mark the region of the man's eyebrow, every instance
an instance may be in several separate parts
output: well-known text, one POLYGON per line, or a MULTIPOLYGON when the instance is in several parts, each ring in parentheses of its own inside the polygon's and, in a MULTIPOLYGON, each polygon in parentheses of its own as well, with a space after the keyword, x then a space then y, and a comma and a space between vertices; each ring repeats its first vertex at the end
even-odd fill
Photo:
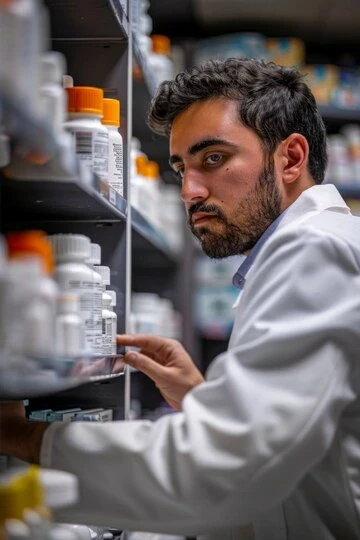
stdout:
MULTIPOLYGON (((198 142, 188 148, 187 153, 191 155, 194 155, 199 152, 209 147, 217 145, 222 145, 230 147, 234 147, 234 144, 222 139, 216 138, 208 138, 210 139, 205 139, 198 142)), ((170 157, 169 162, 170 166, 174 164, 182 161, 181 157, 175 154, 170 157)))

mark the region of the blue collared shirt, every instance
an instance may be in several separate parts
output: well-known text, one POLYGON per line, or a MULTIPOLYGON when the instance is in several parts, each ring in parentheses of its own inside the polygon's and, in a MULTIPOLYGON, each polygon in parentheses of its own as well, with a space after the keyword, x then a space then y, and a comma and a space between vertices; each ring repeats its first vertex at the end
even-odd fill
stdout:
POLYGON ((275 231, 278 225, 287 211, 284 211, 274 220, 259 239, 249 254, 242 263, 233 277, 232 282, 234 286, 242 290, 245 284, 247 274, 254 262, 256 258, 262 247, 269 238, 275 231))

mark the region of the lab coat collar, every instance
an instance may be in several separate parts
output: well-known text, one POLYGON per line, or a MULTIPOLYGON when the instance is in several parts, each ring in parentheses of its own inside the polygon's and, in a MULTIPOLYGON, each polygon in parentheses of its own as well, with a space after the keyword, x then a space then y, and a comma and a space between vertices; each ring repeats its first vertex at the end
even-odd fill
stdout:
MULTIPOLYGON (((293 204, 288 207, 283 213, 278 216, 266 230, 255 245, 249 254, 242 263, 233 277, 232 284, 242 291, 246 280, 246 276, 253 264, 260 250, 265 243, 277 229, 295 221, 298 223, 303 220, 308 219, 311 215, 327 209, 350 214, 350 210, 343 199, 335 186, 331 184, 316 185, 309 188, 300 195, 293 204)), ((233 307, 238 306, 238 298, 233 307)))

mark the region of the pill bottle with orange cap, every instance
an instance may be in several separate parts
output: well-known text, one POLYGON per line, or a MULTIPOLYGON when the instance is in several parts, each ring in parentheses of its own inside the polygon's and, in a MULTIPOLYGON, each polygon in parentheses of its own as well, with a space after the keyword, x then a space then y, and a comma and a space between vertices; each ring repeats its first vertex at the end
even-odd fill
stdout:
POLYGON ((123 140, 121 134, 119 133, 120 121, 120 101, 116 99, 104 98, 103 101, 103 113, 102 124, 107 128, 109 136, 108 155, 108 183, 122 196, 124 195, 123 174, 123 140))
POLYGON ((55 322, 58 288, 51 276, 54 266, 52 249, 44 232, 40 231, 27 231, 23 232, 13 232, 6 235, 7 249, 9 259, 0 280, 0 294, 3 300, 0 309, 0 348, 16 353, 34 356, 47 356, 52 354, 55 340, 55 322))
POLYGON ((142 155, 140 154, 135 157, 135 174, 131 176, 130 182, 131 198, 130 196, 131 206, 143 214, 146 213, 146 204, 144 207, 143 200, 143 194, 145 190, 145 185, 147 181, 146 176, 146 166, 148 159, 145 154, 142 155))
POLYGON ((158 34, 151 34, 152 46, 152 51, 148 59, 150 69, 153 73, 155 80, 158 85, 165 80, 173 79, 174 72, 173 63, 170 57, 170 48, 171 44, 170 40, 167 36, 158 34))
POLYGON ((103 115, 103 90, 95 87, 75 86, 66 88, 68 100, 67 111, 67 120, 64 124, 64 128, 71 133, 72 133, 75 139, 76 153, 85 174, 91 173, 95 173, 102 179, 107 181, 108 173, 108 144, 109 138, 107 128, 101 122, 103 115))

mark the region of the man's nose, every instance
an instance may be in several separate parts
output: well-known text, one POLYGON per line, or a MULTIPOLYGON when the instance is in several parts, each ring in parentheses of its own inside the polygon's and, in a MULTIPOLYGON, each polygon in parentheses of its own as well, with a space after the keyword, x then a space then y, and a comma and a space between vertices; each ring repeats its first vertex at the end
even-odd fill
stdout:
POLYGON ((207 199, 209 195, 209 192, 204 175, 196 171, 191 170, 187 171, 184 171, 184 176, 183 176, 181 192, 181 197, 184 203, 190 203, 202 201, 207 199))

